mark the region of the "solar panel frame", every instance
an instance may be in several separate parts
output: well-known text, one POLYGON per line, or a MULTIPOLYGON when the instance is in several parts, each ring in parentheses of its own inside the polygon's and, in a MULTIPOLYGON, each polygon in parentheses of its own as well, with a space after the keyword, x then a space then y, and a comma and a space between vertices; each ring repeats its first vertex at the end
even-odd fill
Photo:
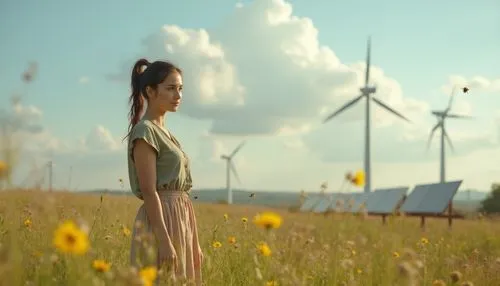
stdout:
POLYGON ((442 183, 423 184, 417 185, 407 198, 402 206, 400 210, 405 213, 422 214, 439 214, 444 212, 455 195, 463 180, 459 180, 457 181, 453 181, 442 183))
POLYGON ((306 199, 306 200, 302 205, 299 210, 302 212, 304 212, 311 211, 319 201, 320 197, 321 196, 311 196, 306 199))
POLYGON ((380 192, 375 196, 372 197, 375 199, 367 203, 367 212, 374 214, 391 214, 395 211, 398 206, 405 198, 410 187, 396 187, 394 188, 382 189, 378 190, 373 193, 380 192))

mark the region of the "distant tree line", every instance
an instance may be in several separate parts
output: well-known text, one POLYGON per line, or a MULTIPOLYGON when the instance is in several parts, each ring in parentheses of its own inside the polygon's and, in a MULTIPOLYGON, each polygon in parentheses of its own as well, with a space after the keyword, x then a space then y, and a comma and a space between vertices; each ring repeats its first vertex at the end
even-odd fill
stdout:
POLYGON ((488 214, 499 213, 500 213, 500 184, 496 183, 493 183, 495 184, 492 184, 491 191, 487 197, 481 202, 481 206, 479 210, 480 212, 488 214))

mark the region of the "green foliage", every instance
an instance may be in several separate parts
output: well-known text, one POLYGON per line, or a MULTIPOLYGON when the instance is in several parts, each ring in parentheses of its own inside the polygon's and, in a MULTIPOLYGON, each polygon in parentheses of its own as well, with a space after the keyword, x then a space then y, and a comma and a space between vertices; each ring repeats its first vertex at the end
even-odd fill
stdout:
POLYGON ((500 184, 493 184, 491 190, 491 191, 487 198, 482 201, 480 211, 486 213, 490 214, 493 213, 500 213, 500 184))

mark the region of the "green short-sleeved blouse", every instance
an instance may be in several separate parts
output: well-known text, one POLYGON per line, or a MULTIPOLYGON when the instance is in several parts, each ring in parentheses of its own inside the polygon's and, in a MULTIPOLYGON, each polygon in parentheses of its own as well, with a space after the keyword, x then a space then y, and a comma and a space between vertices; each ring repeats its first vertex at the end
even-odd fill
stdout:
POLYGON ((132 192, 139 198, 143 200, 133 159, 133 148, 136 139, 143 139, 156 150, 157 156, 156 164, 157 190, 165 190, 169 191, 176 190, 190 192, 192 185, 192 181, 190 169, 189 159, 182 149, 176 138, 170 134, 171 140, 163 129, 149 120, 143 118, 131 130, 128 143, 128 164, 129 178, 132 192))

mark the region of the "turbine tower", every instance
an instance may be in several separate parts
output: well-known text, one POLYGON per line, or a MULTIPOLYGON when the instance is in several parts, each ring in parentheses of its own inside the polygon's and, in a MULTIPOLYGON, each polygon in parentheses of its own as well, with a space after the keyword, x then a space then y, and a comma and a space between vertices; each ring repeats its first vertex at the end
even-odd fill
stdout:
POLYGON ((371 193, 371 170, 370 137, 370 104, 372 100, 378 105, 399 117, 409 122, 407 118, 384 103, 371 95, 376 92, 376 86, 369 86, 369 82, 371 53, 371 37, 369 37, 367 43, 366 69, 365 74, 365 85, 360 88, 361 95, 348 102, 343 106, 326 118, 323 122, 324 123, 331 119, 345 110, 353 106, 364 97, 366 99, 365 114, 365 139, 364 166, 365 178, 364 193, 371 193))
POLYGON ((232 204, 233 200, 232 191, 230 182, 231 172, 232 172, 240 184, 240 180, 237 172, 232 160, 238 151, 242 148, 245 143, 246 142, 243 142, 239 144, 229 156, 225 155, 221 155, 221 159, 226 160, 226 187, 228 194, 227 204, 232 204))
POLYGON ((449 112, 451 108, 454 97, 455 89, 454 89, 451 94, 448 106, 445 110, 441 111, 437 111, 435 110, 431 112, 434 116, 435 115, 438 121, 436 125, 432 129, 430 133, 427 145, 427 150, 429 150, 432 139, 435 131, 439 128, 441 129, 440 144, 440 183, 445 183, 445 138, 449 144, 451 150, 454 151, 454 148, 450 138, 445 128, 445 118, 456 118, 467 119, 472 117, 462 115, 454 114, 450 114, 449 112))

